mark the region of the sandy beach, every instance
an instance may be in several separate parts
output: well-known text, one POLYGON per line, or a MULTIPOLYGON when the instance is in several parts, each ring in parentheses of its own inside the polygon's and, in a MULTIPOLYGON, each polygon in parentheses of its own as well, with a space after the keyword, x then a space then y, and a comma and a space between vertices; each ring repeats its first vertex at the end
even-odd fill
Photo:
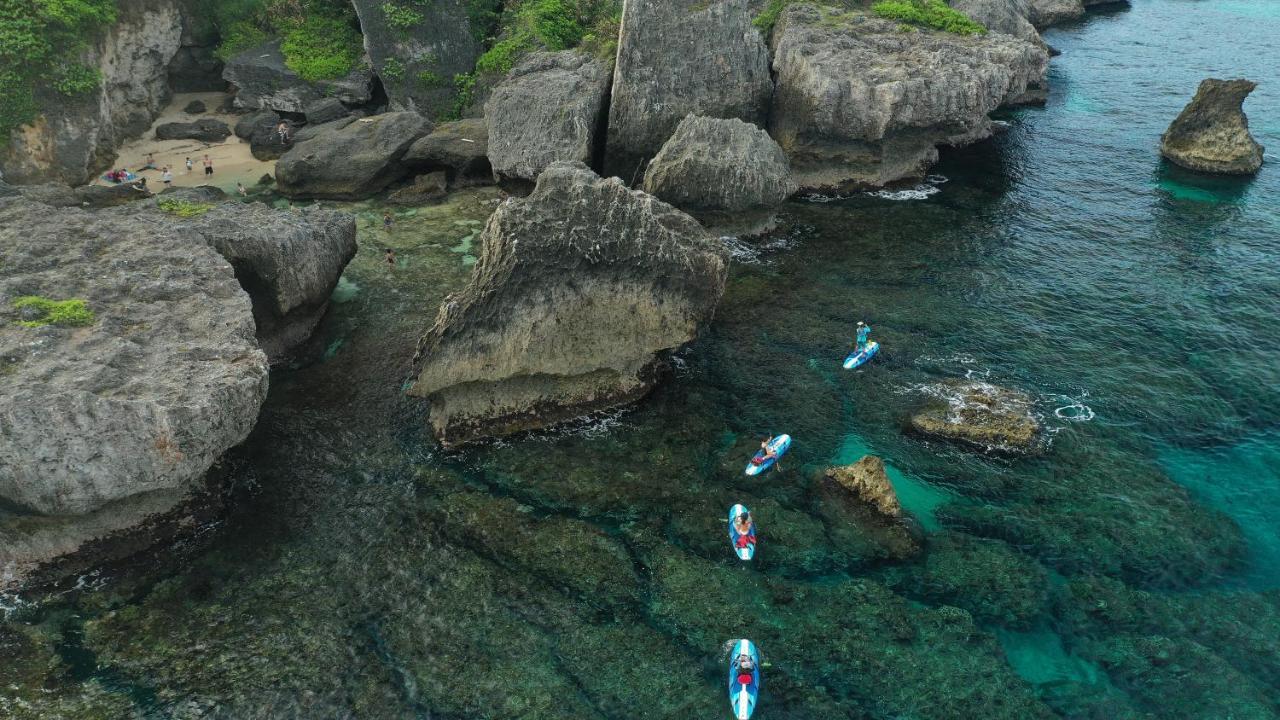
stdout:
MULTIPOLYGON (((217 118, 233 128, 239 116, 221 113, 216 110, 227 96, 223 92, 176 94, 162 114, 142 136, 121 146, 114 168, 123 168, 147 178, 148 185, 154 193, 162 190, 162 170, 166 165, 172 169, 174 186, 214 185, 233 194, 238 181, 251 189, 265 173, 274 175, 275 161, 259 161, 252 156, 248 142, 231 134, 223 143, 209 144, 193 140, 160 141, 155 139, 155 126, 172 122, 190 122, 202 118, 217 118), (202 100, 209 111, 194 115, 182 111, 192 100, 202 100), (206 154, 213 160, 215 173, 206 180, 201 161, 206 154), (140 171, 148 153, 154 154, 157 170, 140 171), (193 169, 189 174, 184 163, 188 157, 193 161, 193 169)), ((105 185, 111 184, 100 176, 92 184, 105 185)))

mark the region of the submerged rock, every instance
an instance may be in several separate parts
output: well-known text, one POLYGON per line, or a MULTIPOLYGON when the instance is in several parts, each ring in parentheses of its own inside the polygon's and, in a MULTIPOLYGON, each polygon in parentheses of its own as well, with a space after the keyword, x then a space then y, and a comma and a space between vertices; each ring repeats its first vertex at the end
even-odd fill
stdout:
POLYGON ((180 122, 160 124, 155 131, 155 139, 160 140, 178 140, 189 139, 211 144, 221 142, 231 135, 232 131, 224 122, 211 118, 205 118, 189 123, 180 122))
POLYGON ((896 519, 902 516, 902 509, 888 476, 882 459, 868 454, 852 465, 831 468, 826 471, 825 477, 864 503, 874 508, 883 516, 896 519))
POLYGON ((420 205, 440 200, 446 196, 448 190, 447 177, 445 171, 437 171, 417 176, 411 185, 397 189, 388 195, 387 200, 391 204, 410 205, 420 205))
POLYGON ((863 13, 801 3, 788 6, 772 35, 777 83, 770 126, 775 138, 790 157, 792 170, 801 188, 818 190, 881 185, 897 180, 922 176, 938 157, 937 146, 967 144, 991 135, 990 112, 1007 103, 1023 100, 1028 88, 1041 84, 1048 64, 1047 51, 1041 46, 999 33, 971 36, 924 30, 902 32, 898 23, 863 13))
POLYGON ((909 424, 914 431, 947 440, 963 442, 985 450, 1028 451, 1033 450, 1041 426, 1031 412, 1032 403, 1030 397, 1021 392, 981 382, 952 380, 943 382, 930 389, 931 398, 923 409, 911 416, 909 424))
POLYGON ((819 513, 825 520, 832 539, 856 562, 855 566, 865 566, 889 560, 901 561, 914 557, 921 552, 923 543, 919 528, 903 512, 881 459, 874 456, 865 456, 853 465, 828 468, 815 486, 819 513))
POLYGON ((485 105, 485 115, 488 131, 488 156, 494 172, 498 177, 534 180, 541 171, 557 159, 591 163, 596 150, 597 136, 610 80, 608 67, 589 56, 573 50, 555 53, 535 53, 514 69, 493 91, 485 105))
POLYGON ((396 112, 357 120, 350 123, 333 123, 319 127, 311 137, 295 139, 291 149, 279 159, 276 169, 276 179, 281 193, 292 198, 359 199, 380 191, 405 176, 408 171, 402 159, 413 143, 429 131, 429 123, 416 112, 396 112))
POLYGON ((309 104, 329 96, 352 106, 364 105, 373 99, 374 76, 367 67, 357 67, 341 79, 310 82, 300 77, 286 66, 280 40, 273 40, 243 52, 228 60, 223 71, 223 78, 235 87, 234 107, 241 110, 269 109, 281 112, 303 113, 309 104))
POLYGON ((437 125, 430 134, 414 142, 404 157, 404 164, 426 170, 446 170, 451 188, 493 183, 493 175, 488 154, 488 128, 483 118, 469 118, 437 125))
POLYGON ((609 171, 630 182, 640 164, 657 153, 686 114, 726 118, 737 118, 762 126, 773 89, 769 68, 768 49, 753 25, 748 0, 634 0, 624 4, 610 107, 606 162, 609 171))
POLYGON ((692 340, 711 316, 723 291, 727 268, 726 251, 691 218, 645 193, 628 190, 617 178, 601 179, 580 163, 557 162, 543 172, 531 197, 506 201, 493 213, 481 237, 480 259, 468 287, 446 299, 432 328, 419 344, 420 373, 410 394, 431 399, 429 422, 438 439, 448 445, 545 426, 589 411, 629 403, 647 393, 656 382, 662 354, 692 340))
POLYGON ((797 186, 792 179, 786 155, 764 130, 736 119, 715 119, 692 115, 685 118, 649 165, 644 178, 644 190, 692 214, 716 233, 737 234, 757 232, 767 227, 772 219, 772 209, 796 192, 797 186))
POLYGON ((1250 134, 1247 118, 1242 109, 1243 102, 1257 85, 1246 79, 1220 80, 1211 78, 1202 81, 1195 96, 1170 126, 1161 139, 1161 152, 1164 157, 1177 164, 1192 170, 1223 174, 1254 174, 1262 167, 1264 149, 1250 134))

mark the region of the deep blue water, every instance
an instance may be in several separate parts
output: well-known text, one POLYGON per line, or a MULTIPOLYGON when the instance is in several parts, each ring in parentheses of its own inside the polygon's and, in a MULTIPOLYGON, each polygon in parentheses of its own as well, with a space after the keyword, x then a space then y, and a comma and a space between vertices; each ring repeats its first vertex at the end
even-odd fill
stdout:
POLYGON ((124 566, 22 621, 33 637, 59 638, 54 661, 23 660, 69 706, 32 717, 144 717, 727 718, 723 650, 734 637, 751 636, 765 656, 760 718, 1280 717, 1280 298, 1280 86, 1280 2, 1137 0, 1045 34, 1056 49, 1047 106, 1013 111, 996 139, 946 154, 928 183, 890 193, 787 205, 778 235, 737 244, 727 295, 709 332, 676 360, 674 375, 638 408, 455 454, 441 454, 424 435, 422 405, 401 395, 414 342, 444 294, 466 280, 476 228, 491 207, 485 190, 439 208, 402 212, 393 234, 381 232, 377 203, 360 205, 362 244, 306 362, 275 373, 263 421, 224 469, 238 500, 232 516, 142 566, 124 566), (1206 76, 1248 77, 1262 83, 1245 105, 1269 163, 1255 179, 1209 179, 1166 166, 1156 152, 1160 135, 1206 76), (970 378, 1026 391, 1047 432, 1035 455, 986 454, 906 434, 903 421, 946 380, 970 378), (917 531, 918 552, 821 493, 820 473, 871 453, 880 455, 917 531), (763 543, 751 568, 736 563, 726 545, 723 510, 739 500, 755 509, 763 543), (749 480, 740 473, 758 434, 784 431, 797 438, 780 471, 749 480), (884 350, 869 366, 849 374, 838 367, 854 321, 867 319, 884 350), (389 273, 381 264, 381 247, 395 247, 401 266, 389 273))

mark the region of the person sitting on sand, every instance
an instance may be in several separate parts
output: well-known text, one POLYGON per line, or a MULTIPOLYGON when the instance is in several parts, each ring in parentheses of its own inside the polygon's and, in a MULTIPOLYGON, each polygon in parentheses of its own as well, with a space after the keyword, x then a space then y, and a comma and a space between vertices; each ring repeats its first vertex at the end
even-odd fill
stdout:
POLYGON ((147 153, 145 160, 145 164, 140 168, 139 172, 147 170, 154 170, 158 169, 155 164, 154 155, 151 153, 147 153))

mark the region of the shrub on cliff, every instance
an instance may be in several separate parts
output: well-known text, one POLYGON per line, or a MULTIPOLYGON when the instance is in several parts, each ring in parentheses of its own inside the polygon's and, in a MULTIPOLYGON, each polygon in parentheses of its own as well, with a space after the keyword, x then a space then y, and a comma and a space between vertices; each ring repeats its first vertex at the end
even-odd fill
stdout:
POLYGON ((204 11, 211 17, 219 38, 218 55, 226 59, 255 46, 272 37, 282 37, 282 48, 287 66, 305 80, 313 81, 340 77, 351 71, 364 51, 353 7, 344 0, 204 0, 204 11))
POLYGON ((964 35, 985 34, 987 29, 964 14, 950 7, 942 0, 881 0, 872 6, 872 10, 876 15, 912 25, 964 35))
POLYGON ((66 98, 90 92, 98 86, 99 78, 97 71, 76 61, 77 56, 101 29, 115 21, 117 11, 116 0, 60 0, 56 2, 37 0, 0 0, 0 146, 6 144, 12 130, 35 119, 43 106, 59 102, 66 98))

